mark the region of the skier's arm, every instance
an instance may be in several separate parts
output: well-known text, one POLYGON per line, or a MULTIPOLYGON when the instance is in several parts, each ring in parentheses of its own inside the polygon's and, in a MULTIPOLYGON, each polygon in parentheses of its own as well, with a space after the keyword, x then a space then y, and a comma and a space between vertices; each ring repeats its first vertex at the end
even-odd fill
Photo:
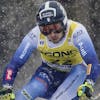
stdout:
POLYGON ((38 27, 36 27, 32 30, 25 36, 20 45, 16 51, 12 58, 5 68, 5 70, 3 76, 3 80, 2 84, 4 85, 7 84, 5 85, 9 84, 7 85, 13 85, 14 81, 18 71, 25 63, 35 49, 37 48, 38 38, 37 36, 39 32, 38 27))
POLYGON ((87 31, 84 26, 80 24, 79 26, 80 27, 76 29, 73 35, 73 39, 74 45, 78 48, 81 55, 83 59, 86 63, 87 65, 90 64, 92 65, 90 75, 87 75, 87 79, 91 79, 95 82, 99 73, 99 69, 100 69, 98 65, 98 58, 92 42, 90 37, 87 31))

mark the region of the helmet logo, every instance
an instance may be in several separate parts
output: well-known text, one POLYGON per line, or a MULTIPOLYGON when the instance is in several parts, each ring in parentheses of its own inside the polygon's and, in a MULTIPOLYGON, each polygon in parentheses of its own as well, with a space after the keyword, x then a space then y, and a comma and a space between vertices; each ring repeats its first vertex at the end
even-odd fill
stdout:
POLYGON ((41 18, 45 18, 54 16, 54 13, 51 11, 47 12, 43 12, 41 15, 41 18))
POLYGON ((50 18, 47 18, 47 21, 50 22, 50 18))
POLYGON ((49 17, 53 17, 54 16, 55 18, 56 14, 56 9, 52 8, 47 9, 49 10, 45 9, 44 9, 39 13, 40 19, 41 19, 49 17))

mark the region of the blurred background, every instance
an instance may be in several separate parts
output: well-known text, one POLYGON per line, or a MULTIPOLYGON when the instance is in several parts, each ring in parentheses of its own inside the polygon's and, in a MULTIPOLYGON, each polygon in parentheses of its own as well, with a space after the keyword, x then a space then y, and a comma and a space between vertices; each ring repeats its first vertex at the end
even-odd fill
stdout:
MULTIPOLYGON (((24 36, 35 26, 35 16, 38 8, 41 3, 49 0, 0 0, 0 81, 1 79, 4 68, 11 58, 13 54, 19 45, 24 36)), ((64 6, 67 12, 68 18, 79 22, 83 24, 87 29, 91 37, 95 47, 97 54, 100 60, 100 57, 100 17, 100 0, 56 0, 59 1, 64 6)), ((35 53, 33 53, 27 62, 19 72, 15 81, 14 87, 17 89, 21 88, 31 77, 36 69, 40 64, 41 63, 41 59, 39 54, 38 51, 35 51, 35 53)), ((100 91, 99 79, 98 79, 96 84, 95 91, 95 95, 97 95, 100 91)), ((100 98, 98 99, 99 100, 100 100, 100 98)))

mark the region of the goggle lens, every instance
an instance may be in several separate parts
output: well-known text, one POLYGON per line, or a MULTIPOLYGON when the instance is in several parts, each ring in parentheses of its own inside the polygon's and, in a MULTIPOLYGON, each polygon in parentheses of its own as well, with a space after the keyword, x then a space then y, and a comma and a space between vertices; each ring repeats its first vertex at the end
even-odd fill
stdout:
POLYGON ((53 32, 57 34, 63 31, 63 28, 61 23, 56 23, 52 24, 43 26, 40 26, 40 30, 42 33, 43 34, 46 36, 50 34, 52 32, 53 32))

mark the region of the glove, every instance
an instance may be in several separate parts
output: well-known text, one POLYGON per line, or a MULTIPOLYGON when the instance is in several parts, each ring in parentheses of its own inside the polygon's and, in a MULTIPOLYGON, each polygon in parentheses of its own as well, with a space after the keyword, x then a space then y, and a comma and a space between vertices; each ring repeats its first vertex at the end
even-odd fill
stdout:
POLYGON ((0 90, 0 100, 15 100, 15 95, 12 90, 12 89, 3 88, 1 89, 0 90))
POLYGON ((87 81, 83 84, 80 86, 79 87, 77 93, 78 97, 82 100, 86 100, 86 98, 91 98, 92 96, 92 94, 94 91, 93 87, 94 83, 89 81, 90 80, 87 81))

